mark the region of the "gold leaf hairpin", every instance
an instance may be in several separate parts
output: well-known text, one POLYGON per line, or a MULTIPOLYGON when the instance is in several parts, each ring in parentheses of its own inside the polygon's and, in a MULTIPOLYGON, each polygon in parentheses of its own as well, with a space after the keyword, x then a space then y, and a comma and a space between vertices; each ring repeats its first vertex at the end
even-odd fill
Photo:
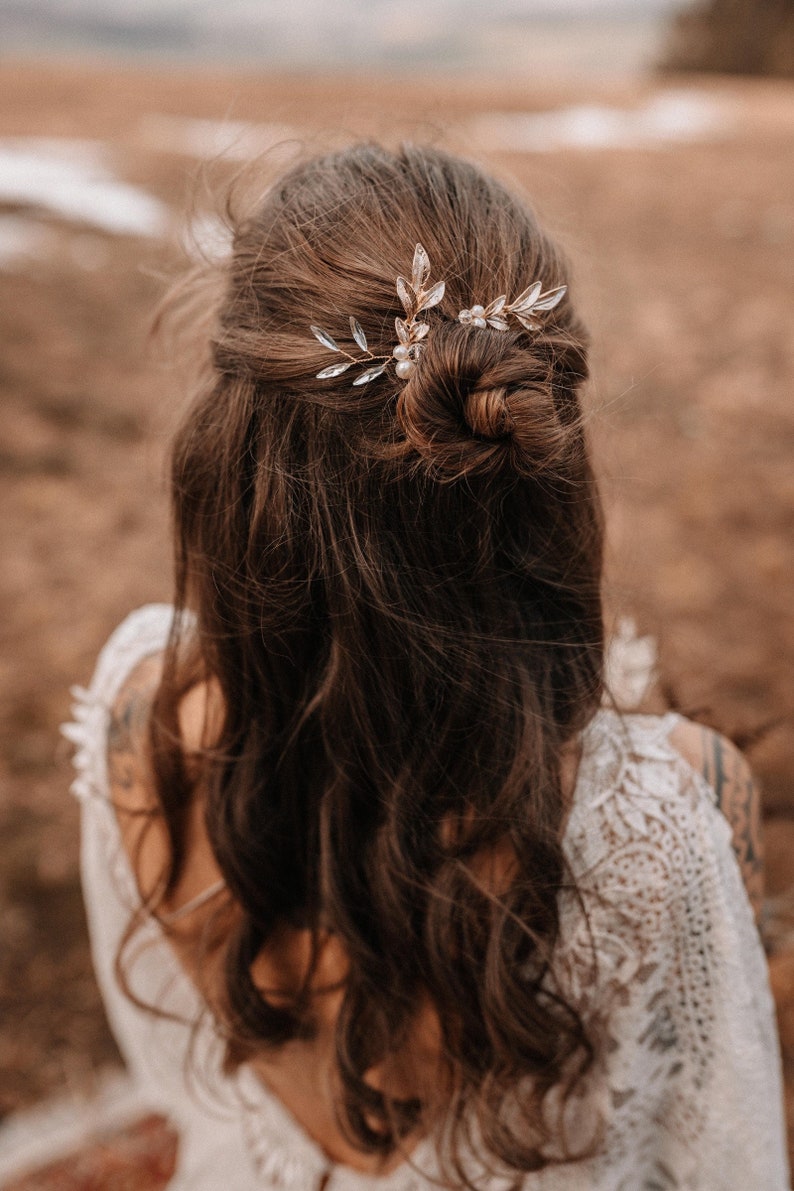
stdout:
POLYGON ((410 282, 401 276, 396 278, 396 291, 407 317, 394 319, 398 342, 389 355, 375 355, 369 349, 365 333, 358 322, 351 316, 349 320, 352 337, 363 354, 356 357, 340 346, 330 334, 318 326, 312 325, 310 329, 323 346, 344 356, 344 360, 326 368, 316 375, 319 380, 335 378, 357 364, 367 363, 371 365, 353 380, 353 385, 363 385, 383 374, 391 361, 395 361, 395 373, 402 380, 410 376, 420 352, 422 342, 431 327, 419 319, 420 314, 438 304, 444 296, 445 284, 442 280, 426 289, 430 271, 430 261, 424 248, 418 243, 415 249, 410 282))
POLYGON ((484 328, 488 326, 501 331, 509 330, 508 315, 513 315, 525 329, 533 332, 542 330, 542 324, 533 319, 531 315, 552 310, 562 299, 567 291, 567 286, 563 285, 542 293, 542 282, 537 281, 522 292, 516 300, 508 305, 506 295, 501 295, 485 307, 478 304, 459 312, 458 319, 462 324, 484 328))
MULTIPOLYGON (((355 365, 366 364, 370 365, 353 380, 353 386, 363 385, 382 375, 394 360, 396 377, 405 380, 412 374, 430 328, 419 316, 441 302, 445 293, 445 281, 440 281, 427 288, 430 272, 430 261, 426 251, 420 243, 415 246, 410 282, 400 275, 396 279, 396 291, 405 312, 405 318, 396 317, 395 326, 398 341, 389 355, 375 355, 369 349, 366 335, 357 320, 351 316, 349 320, 351 335, 362 354, 355 356, 339 345, 327 331, 315 325, 309 328, 323 346, 342 355, 345 359, 316 373, 318 379, 332 379, 342 374, 355 365)), ((509 329, 508 317, 512 316, 527 330, 534 332, 542 329, 542 325, 532 316, 554 309, 568 290, 565 285, 542 293, 542 282, 536 281, 508 305, 506 295, 499 296, 487 306, 476 304, 457 313, 460 324, 505 331, 509 329)))

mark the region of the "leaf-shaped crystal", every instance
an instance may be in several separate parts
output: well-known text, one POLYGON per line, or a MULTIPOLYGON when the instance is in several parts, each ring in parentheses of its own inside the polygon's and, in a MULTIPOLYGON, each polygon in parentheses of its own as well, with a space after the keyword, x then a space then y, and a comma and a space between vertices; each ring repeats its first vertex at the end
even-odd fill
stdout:
POLYGON ((421 291, 428 277, 430 270, 430 262, 426 251, 421 244, 417 244, 415 250, 412 268, 412 279, 413 287, 417 292, 421 291))
POLYGON ((344 372, 352 366, 352 361, 338 363, 324 369, 316 375, 318 379, 324 379, 336 377, 344 372))
POLYGON ((519 296, 508 308, 517 314, 528 312, 534 304, 542 289, 542 281, 537 281, 526 289, 519 296))
POLYGON ((518 321, 528 330, 534 332, 542 329, 541 325, 535 321, 532 320, 528 315, 516 314, 518 321))
POLYGON ((498 316, 494 317, 489 317, 486 322, 493 328, 501 331, 505 331, 509 329, 509 324, 504 318, 498 316))
POLYGON ((331 350, 337 352, 341 350, 333 338, 328 333, 318 326, 312 325, 310 329, 319 342, 331 350))
POLYGON ((416 294, 411 285, 402 277, 398 276, 396 280, 396 288, 398 296, 409 318, 414 313, 414 309, 416 302, 416 294))
POLYGON ((419 303, 417 312, 429 309, 442 301, 445 291, 445 281, 440 281, 433 286, 430 290, 420 295, 419 303))
POLYGON ((349 321, 352 335, 356 343, 363 352, 368 351, 367 339, 361 326, 355 318, 350 317, 349 321))
POLYGON ((360 375, 352 382, 354 386, 362 385, 367 383, 379 376, 385 371, 386 365, 382 364, 375 367, 368 369, 360 375))
POLYGON ((499 315, 505 306, 506 300, 506 295, 501 295, 488 305, 485 309, 485 317, 488 318, 495 315, 499 315))
POLYGON ((409 329, 406 322, 402 319, 396 316, 395 321, 395 327, 399 343, 407 346, 411 342, 409 329))
POLYGON ((567 286, 563 285, 555 289, 546 292, 540 295, 539 299, 533 304, 533 311, 547 311, 552 309, 557 306, 567 291, 567 286))
POLYGON ((413 342, 418 342, 424 339, 427 335, 430 329, 429 324, 425 323, 414 323, 412 330, 413 342))

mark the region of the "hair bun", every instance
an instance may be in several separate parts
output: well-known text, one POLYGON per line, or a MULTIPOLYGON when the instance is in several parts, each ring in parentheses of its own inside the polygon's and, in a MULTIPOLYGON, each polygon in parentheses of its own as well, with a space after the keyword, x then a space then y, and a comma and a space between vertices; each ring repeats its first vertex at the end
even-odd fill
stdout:
POLYGON ((554 367, 552 353, 528 342, 525 335, 446 324, 435 327, 410 378, 398 399, 397 416, 410 447, 417 452, 437 479, 453 480, 472 475, 494 475, 508 471, 527 476, 545 471, 561 463, 572 446, 574 426, 561 418, 554 396, 555 385, 562 389, 570 386, 554 367))

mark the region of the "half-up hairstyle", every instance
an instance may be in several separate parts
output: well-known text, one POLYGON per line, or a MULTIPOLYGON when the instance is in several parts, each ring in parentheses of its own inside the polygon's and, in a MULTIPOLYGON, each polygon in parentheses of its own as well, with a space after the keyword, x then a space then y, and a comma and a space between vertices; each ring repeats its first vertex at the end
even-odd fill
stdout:
POLYGON ((415 1129, 439 1129, 458 1186, 470 1186, 464 1154, 471 1137, 495 1168, 534 1171, 549 1161, 548 1092, 563 1101, 593 1058, 593 1044, 579 1015, 549 974, 559 926, 558 893, 568 880, 561 843, 567 807, 560 761, 595 711, 602 693, 601 520, 577 393, 587 375, 586 336, 567 294, 536 332, 462 326, 460 309, 519 293, 538 278, 548 287, 571 283, 569 267, 523 203, 477 168, 438 150, 408 146, 394 153, 369 143, 312 160, 284 175, 237 225, 213 331, 211 376, 187 414, 172 452, 178 610, 189 606, 197 621, 170 645, 152 727, 160 798, 173 845, 164 891, 174 890, 184 862, 184 811, 200 779, 210 841, 237 910, 224 950, 222 993, 218 1004, 231 1066, 315 1030, 311 967, 295 997, 268 997, 251 976, 254 960, 289 930, 308 931, 316 955, 329 935, 340 943, 348 962, 335 1029, 339 1124, 362 1152, 392 1154, 415 1129), (447 285, 420 358, 407 382, 390 372, 357 387, 349 374, 317 380, 329 356, 308 329, 316 323, 343 341, 350 314, 387 355, 394 342, 395 278, 409 267, 418 241, 447 285), (194 774, 174 740, 177 703, 196 672, 213 679, 221 696, 223 724, 194 774), (375 1087, 366 1072, 403 1065, 427 1013, 437 1022, 442 1076, 431 1093, 402 1096, 375 1087), (495 877, 487 858, 503 858, 495 877))

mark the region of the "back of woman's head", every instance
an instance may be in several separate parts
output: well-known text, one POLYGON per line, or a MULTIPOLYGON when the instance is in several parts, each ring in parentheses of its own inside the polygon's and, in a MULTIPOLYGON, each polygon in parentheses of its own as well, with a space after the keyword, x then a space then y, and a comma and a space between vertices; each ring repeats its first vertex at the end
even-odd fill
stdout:
MULTIPOLYGON (((577 391, 587 373, 585 335, 567 295, 530 330, 513 318, 506 329, 462 324, 457 313, 505 294, 510 302, 538 279, 547 290, 570 281, 567 265, 523 204, 478 169, 438 150, 408 146, 395 153, 368 144, 303 163, 273 185, 257 209, 238 224, 213 338, 213 378, 187 415, 173 455, 178 560, 178 600, 196 609, 202 671, 219 682, 224 728, 205 764, 208 826, 214 849, 240 913, 227 946, 223 1008, 233 1058, 312 1032, 312 972, 292 998, 269 998, 252 982, 251 963, 285 926, 338 937, 350 962, 335 1034, 342 1124, 361 1148, 388 1151, 434 1106, 374 1089, 365 1073, 411 1051, 412 1030, 429 1003, 440 1022, 444 1120, 456 1155, 473 1122, 487 1152, 516 1170, 541 1166, 543 1097, 586 1063, 589 1043, 575 1009, 551 986, 548 967, 558 927, 557 892, 563 879, 561 756, 596 707, 601 691, 600 514, 585 445, 577 391), (430 327, 408 378, 396 377, 393 363, 367 384, 352 384, 364 367, 317 379, 334 358, 309 329, 317 325, 340 342, 347 357, 391 356, 401 306, 394 279, 409 273, 416 243, 422 243, 444 298, 422 316, 430 327), (483 877, 482 857, 508 855, 496 884, 483 877), (351 316, 367 336, 367 354, 352 339, 351 316)), ((174 883, 181 853, 174 760, 159 737, 160 791, 175 843, 174 883)), ((180 654, 174 647, 160 697, 160 712, 174 721, 180 654)))

